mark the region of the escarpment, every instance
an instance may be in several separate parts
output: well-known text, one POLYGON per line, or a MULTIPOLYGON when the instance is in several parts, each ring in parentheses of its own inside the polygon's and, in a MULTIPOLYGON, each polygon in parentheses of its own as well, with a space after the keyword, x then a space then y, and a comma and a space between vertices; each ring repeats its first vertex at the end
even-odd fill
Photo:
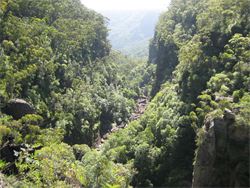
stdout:
POLYGON ((223 117, 219 117, 207 120, 198 138, 199 142, 196 154, 193 176, 193 187, 214 187, 212 186, 221 187, 247 187, 249 184, 249 170, 249 127, 240 125, 238 125, 237 120, 237 115, 232 112, 228 110, 225 110, 223 117))

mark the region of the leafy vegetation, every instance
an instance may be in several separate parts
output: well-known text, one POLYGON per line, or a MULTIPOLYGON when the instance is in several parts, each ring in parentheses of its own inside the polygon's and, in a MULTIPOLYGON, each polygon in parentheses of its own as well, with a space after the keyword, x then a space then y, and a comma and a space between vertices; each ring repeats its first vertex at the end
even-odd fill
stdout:
POLYGON ((112 125, 118 125, 123 122, 127 122, 135 106, 135 100, 141 95, 148 94, 152 80, 151 74, 154 70, 153 66, 149 66, 143 61, 132 60, 120 54, 111 51, 107 38, 106 19, 99 14, 84 7, 79 0, 40 1, 26 0, 2 0, 0 4, 0 61, 0 96, 1 108, 4 108, 10 99, 18 98, 27 100, 35 110, 36 114, 27 115, 17 120, 0 112, 1 164, 2 172, 8 175, 19 174, 19 178, 9 180, 15 186, 34 186, 65 187, 82 185, 90 187, 97 187, 104 186, 109 187, 118 185, 124 187, 128 186, 133 170, 129 171, 130 167, 112 163, 105 157, 85 146, 79 148, 76 144, 85 144, 92 147, 98 142, 101 137, 112 129, 112 125), (75 147, 81 154, 81 158, 73 152, 75 147), (86 159, 81 159, 86 153, 86 159))
MULTIPOLYGON (((84 7, 79 0, 0 0, 0 108, 0 170, 0 178, 13 187, 123 187, 183 186, 188 187, 192 186, 193 161, 195 157, 195 149, 201 145, 206 133, 203 127, 205 120, 223 116, 224 110, 229 110, 236 114, 235 129, 243 130, 249 128, 250 82, 250 23, 250 0, 185 0, 173 0, 167 12, 163 13, 157 25, 154 37, 150 44, 149 65, 143 60, 131 59, 111 50, 107 37, 106 21, 103 16, 84 7), (3 112, 10 99, 19 98, 29 102, 36 112, 16 119, 3 112), (135 108, 137 99, 142 96, 151 97, 152 98, 145 112, 138 120, 130 122, 130 116, 135 108), (99 144, 101 138, 113 128, 122 124, 128 124, 125 128, 109 135, 104 144, 99 144), (93 149, 96 144, 99 149, 93 149)), ((246 179, 250 176, 244 170, 244 176, 238 178, 248 186, 246 179)))
POLYGON ((106 57, 111 49, 106 39, 107 31, 104 18, 100 15, 87 9, 77 1, 61 1, 57 2, 43 1, 1 1, 2 8, 1 37, 1 80, 0 84, 1 90, 1 99, 2 107, 9 99, 16 98, 23 98, 32 103, 38 113, 43 119, 42 126, 47 128, 52 127, 58 127, 66 131, 65 136, 65 141, 72 144, 81 143, 92 145, 99 133, 103 131, 107 133, 107 126, 114 122, 123 121, 127 121, 134 104, 133 100, 140 95, 140 86, 145 85, 144 80, 150 81, 150 75, 143 77, 145 67, 144 62, 139 63, 140 67, 133 62, 133 69, 135 74, 142 74, 139 76, 130 74, 130 70, 122 68, 133 61, 125 58, 118 54, 114 54, 106 57), (121 69, 121 73, 117 72, 121 69), (125 76, 132 75, 126 78, 125 76))

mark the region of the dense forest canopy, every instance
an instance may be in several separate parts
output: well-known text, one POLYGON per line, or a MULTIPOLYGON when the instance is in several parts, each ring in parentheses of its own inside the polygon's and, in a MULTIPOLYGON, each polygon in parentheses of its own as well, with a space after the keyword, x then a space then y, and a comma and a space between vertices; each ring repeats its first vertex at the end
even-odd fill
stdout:
POLYGON ((170 7, 160 16, 149 50, 149 61, 132 59, 112 50, 108 38, 107 20, 100 14, 88 9, 77 0, 0 0, 0 177, 0 186, 7 187, 170 187, 249 187, 249 149, 250 109, 250 0, 172 0, 170 7), (133 114, 142 98, 146 100, 151 99, 145 111, 138 119, 131 121, 133 114), (104 144, 99 143, 105 138, 104 144))
POLYGON ((2 8, 1 21, 1 83, 0 81, 2 105, 12 98, 23 98, 34 105, 36 111, 44 120, 42 124, 43 128, 56 127, 60 126, 66 131, 65 140, 70 143, 83 143, 92 145, 100 129, 105 129, 100 125, 100 119, 105 119, 108 125, 120 119, 126 121, 130 111, 133 107, 133 102, 132 98, 137 96, 140 93, 130 92, 125 90, 138 87, 142 75, 130 85, 126 82, 127 78, 124 78, 125 72, 118 75, 117 71, 123 66, 119 61, 132 61, 122 59, 121 55, 113 53, 108 57, 110 50, 110 45, 107 40, 107 29, 105 25, 105 19, 101 15, 87 9, 77 1, 21 1, 5 1, 1 2, 2 8), (117 58, 114 61, 113 55, 117 58))

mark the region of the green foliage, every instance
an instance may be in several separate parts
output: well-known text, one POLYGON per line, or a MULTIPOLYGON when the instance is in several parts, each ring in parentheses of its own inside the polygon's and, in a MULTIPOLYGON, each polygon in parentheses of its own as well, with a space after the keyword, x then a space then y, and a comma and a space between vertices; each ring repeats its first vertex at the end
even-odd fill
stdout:
POLYGON ((37 141, 37 137, 39 137, 41 133, 41 130, 39 126, 38 127, 40 120, 41 122, 41 117, 37 115, 26 115, 21 119, 17 121, 11 119, 7 117, 0 118, 0 123, 2 124, 0 127, 2 134, 1 139, 0 137, 1 143, 2 144, 3 144, 9 140, 9 138, 13 138, 15 144, 25 143, 30 144, 35 144, 37 141))
POLYGON ((115 164, 111 161, 108 160, 105 155, 102 155, 102 154, 95 151, 85 154, 82 159, 83 165, 88 170, 86 173, 87 180, 88 182, 87 187, 100 187, 110 185, 119 185, 119 187, 128 187, 131 177, 131 171, 132 173, 131 167, 128 166, 130 165, 124 166, 120 164, 115 164))
POLYGON ((0 170, 3 170, 6 166, 7 165, 5 161, 0 160, 0 170))
MULTIPOLYGON (((162 147, 169 136, 161 133, 167 132, 166 127, 174 127, 178 125, 190 128, 191 124, 197 133, 204 124, 204 118, 210 118, 221 117, 225 108, 234 110, 236 103, 244 105, 248 102, 241 103, 247 99, 242 96, 249 94, 249 39, 250 25, 246 21, 249 17, 249 1, 214 0, 204 1, 191 0, 185 1, 173 0, 167 12, 163 13, 157 25, 155 34, 150 46, 149 60, 152 64, 156 64, 156 77, 151 95, 166 102, 170 108, 165 112, 171 120, 165 119, 164 108, 153 100, 151 104, 139 122, 143 128, 150 124, 154 125, 152 132, 154 133, 153 140, 157 140, 157 146, 162 147), (176 91, 175 95, 179 96, 178 100, 182 107, 178 108, 176 102, 165 97, 163 93, 166 81, 170 82, 175 85, 176 91), (157 107, 152 111, 150 110, 153 104, 157 107)), ((184 186, 188 181, 191 185, 192 166, 191 162, 194 155, 194 134, 192 129, 179 129, 174 144, 170 145, 173 150, 173 161, 178 161, 174 166, 169 165, 167 174, 164 170, 165 180, 161 181, 161 176, 156 175, 161 185, 184 186), (189 142, 189 149, 185 150, 181 145, 186 143, 189 142), (187 160, 179 161, 178 156, 185 156, 187 160)), ((139 150, 143 152, 141 160, 145 160, 150 167, 146 170, 137 163, 138 175, 135 179, 135 185, 146 186, 150 186, 153 181, 149 175, 153 168, 147 160, 149 155, 148 148, 145 143, 149 143, 152 147, 152 137, 147 134, 148 142, 143 142, 139 150)), ((248 109, 243 107, 239 111, 238 118, 242 125, 250 124, 246 116, 248 109)), ((161 164, 163 166, 165 161, 172 157, 167 156, 161 164)), ((205 135, 200 135, 198 139, 202 139, 205 135)), ((161 150, 161 155, 164 155, 164 150, 161 150)), ((137 125, 139 132, 141 127, 137 125)), ((125 154, 130 152, 126 150, 125 154)), ((159 184, 153 183, 154 186, 159 184)), ((132 154, 131 158, 135 158, 132 154)))
MULTIPOLYGON (((64 141, 71 144, 87 144, 91 146, 99 136, 109 131, 112 123, 127 122, 130 114, 134 107, 134 99, 150 90, 146 85, 151 82, 152 65, 148 69, 145 61, 135 61, 114 53, 109 56, 110 46, 107 40, 107 34, 106 21, 104 17, 84 7, 79 0, 69 1, 71 0, 50 1, 12 0, 10 1, 1 1, 2 9, 4 19, 1 19, 0 54, 1 63, 0 68, 0 90, 1 106, 14 97, 26 99, 34 105, 36 111, 44 120, 34 119, 30 116, 22 120, 22 124, 29 124, 42 125, 42 128, 53 128, 57 127, 64 130, 64 141)), ((54 139, 48 135, 48 142, 54 139)), ((34 138, 29 137, 30 142, 34 138)))
POLYGON ((40 150, 36 151, 34 155, 30 155, 27 153, 21 153, 18 162, 16 162, 19 173, 19 184, 27 186, 37 186, 41 187, 45 186, 54 187, 72 187, 79 186, 90 187, 111 186, 128 187, 131 177, 133 171, 129 165, 124 166, 120 164, 116 164, 109 160, 103 155, 97 151, 93 151, 85 145, 76 145, 73 147, 63 143, 59 144, 55 143, 51 145, 44 147, 40 150), (79 155, 82 155, 80 160, 79 155))
POLYGON ((9 100, 15 98, 25 99, 34 106, 36 114, 27 115, 18 120, 14 120, 0 111, 0 146, 11 144, 15 147, 21 148, 11 165, 18 169, 18 179, 13 178, 13 185, 23 187, 75 187, 79 186, 90 187, 111 186, 128 187, 134 172, 130 165, 116 164, 98 152, 93 151, 87 146, 93 146, 99 138, 111 130, 112 123, 117 125, 128 122, 131 113, 135 106, 135 100, 142 95, 147 95, 150 91, 154 67, 147 64, 145 60, 133 60, 114 52, 110 54, 110 45, 107 39, 106 19, 99 14, 84 7, 79 0, 44 0, 33 1, 29 0, 1 0, 0 6, 0 108, 5 107, 9 100), (72 147, 64 143, 70 143, 72 147))
POLYGON ((110 52, 110 46, 107 40, 107 31, 105 18, 81 5, 79 0, 1 0, 0 8, 0 108, 4 107, 10 98, 23 98, 33 104, 37 114, 27 115, 18 120, 14 120, 0 111, 0 145, 20 148, 12 162, 8 164, 0 159, 0 169, 10 165, 16 167, 18 175, 8 180, 18 187, 126 187, 130 185, 135 187, 166 186, 191 186, 195 145, 195 132, 198 136, 197 141, 198 148, 207 132, 202 128, 205 119, 212 119, 223 116, 225 108, 233 110, 236 114, 236 128, 250 125, 249 98, 250 87, 250 49, 249 0, 200 0, 173 0, 168 11, 161 16, 153 39, 150 45, 149 65, 143 60, 134 60, 115 52, 110 52), (129 122, 129 118, 135 107, 135 100, 142 96, 147 96, 151 93, 153 97, 144 114, 137 121, 129 122), (113 125, 119 125, 123 123, 128 124, 125 128, 111 134, 98 151, 90 148, 105 134, 109 132, 113 125))
POLYGON ((36 144, 42 144, 44 146, 49 146, 53 144, 60 144, 63 140, 65 132, 66 131, 60 128, 54 128, 56 129, 50 128, 46 128, 48 129, 42 129, 39 136, 38 137, 36 141, 36 144))
MULTIPOLYGON (((175 0, 172 4, 167 12, 162 15, 156 28, 156 34, 151 44, 151 53, 150 61, 157 64, 156 81, 154 88, 158 91, 161 83, 172 78, 172 74, 174 71, 175 81, 179 81, 182 96, 186 102, 195 101, 200 92, 206 88, 207 81, 216 73, 222 74, 221 70, 232 70, 232 68, 241 58, 243 62, 249 61, 245 57, 249 55, 248 50, 250 45, 246 45, 249 37, 243 37, 249 35, 249 25, 244 21, 249 14, 247 10, 248 6, 245 1, 226 1, 222 0, 216 1, 198 1, 194 0, 186 1, 181 1, 175 0)), ((223 86, 221 92, 228 92, 227 88, 223 86)), ((236 85, 240 88, 240 80, 236 85)))
POLYGON ((4 140, 7 140, 7 138, 11 133, 11 129, 6 126, 2 126, 1 124, 0 129, 0 144, 2 145, 4 140))
POLYGON ((91 149, 86 145, 74 145, 73 147, 73 151, 76 159, 81 161, 82 157, 87 153, 91 151, 91 149))
POLYGON ((238 125, 249 126, 250 126, 250 117, 249 119, 250 111, 249 107, 250 103, 250 96, 249 94, 245 94, 240 101, 236 106, 241 108, 239 115, 237 116, 238 124, 238 125))
POLYGON ((57 145, 52 145, 48 147, 44 147, 44 148, 36 152, 33 159, 31 160, 30 165, 27 161, 24 163, 20 163, 18 167, 21 174, 23 173, 24 177, 31 182, 39 186, 43 185, 48 186, 54 186, 61 181, 63 182, 68 178, 72 178, 69 176, 74 175, 81 170, 79 165, 78 171, 74 171, 73 167, 74 163, 74 156, 71 147, 65 144, 61 144, 57 145), (29 169, 28 173, 25 173, 27 166, 30 170, 29 169), (27 165, 26 169, 24 167, 27 165))
MULTIPOLYGON (((105 142, 103 152, 111 159, 119 163, 123 163, 127 164, 132 163, 137 172, 133 177, 132 186, 153 186, 151 185, 159 186, 165 184, 171 185, 170 184, 171 177, 168 181, 166 177, 171 175, 173 171, 178 169, 188 161, 188 160, 181 164, 177 159, 173 164, 174 157, 178 158, 183 154, 176 151, 182 147, 183 134, 187 134, 189 135, 184 142, 193 142, 194 136, 192 129, 184 128, 183 132, 178 127, 178 125, 185 127, 188 123, 190 121, 181 115, 185 111, 184 104, 179 99, 175 90, 175 86, 168 83, 164 87, 151 102, 143 116, 137 121, 131 122, 128 127, 110 136, 107 142, 105 142)), ((184 178, 191 179, 191 173, 184 178)), ((182 174, 188 174, 187 170, 182 174)), ((188 168, 192 168, 191 164, 188 168)))

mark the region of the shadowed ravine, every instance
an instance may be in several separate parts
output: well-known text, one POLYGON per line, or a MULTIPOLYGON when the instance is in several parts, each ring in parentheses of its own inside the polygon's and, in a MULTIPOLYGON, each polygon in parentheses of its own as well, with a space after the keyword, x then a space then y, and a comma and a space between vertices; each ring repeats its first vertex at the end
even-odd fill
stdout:
POLYGON ((102 136, 104 137, 99 137, 94 145, 94 148, 97 148, 98 151, 111 134, 116 132, 127 127, 129 123, 138 119, 143 115, 149 102, 149 101, 148 97, 143 96, 138 99, 137 100, 135 111, 132 113, 129 119, 129 122, 122 122, 122 123, 118 125, 116 124, 112 124, 113 128, 107 133, 102 136))

